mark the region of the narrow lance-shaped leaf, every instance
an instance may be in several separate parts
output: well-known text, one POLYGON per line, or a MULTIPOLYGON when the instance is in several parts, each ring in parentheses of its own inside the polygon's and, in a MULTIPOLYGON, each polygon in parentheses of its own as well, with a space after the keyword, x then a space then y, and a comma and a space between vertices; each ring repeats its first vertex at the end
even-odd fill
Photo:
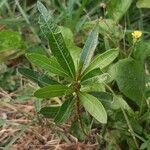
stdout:
POLYGON ((56 24, 50 19, 51 17, 47 15, 45 15, 45 13, 49 14, 49 13, 45 7, 41 2, 38 2, 37 4, 39 12, 41 13, 42 21, 38 23, 42 24, 41 25, 41 29, 42 31, 46 36, 48 38, 51 49, 51 50, 53 54, 56 58, 59 63, 62 67, 67 73, 71 78, 74 78, 75 74, 75 68, 74 63, 72 59, 71 55, 68 49, 67 48, 62 35, 61 32, 56 24))
POLYGON ((48 107, 44 107, 40 109, 39 113, 45 116, 46 117, 50 118, 54 118, 58 112, 60 108, 60 106, 50 106, 48 107))
POLYGON ((81 77, 81 82, 86 81, 84 80, 88 80, 96 76, 98 76, 102 74, 103 73, 100 68, 96 68, 92 70, 86 74, 81 77))
POLYGON ((96 25, 96 27, 92 30, 87 39, 82 51, 80 59, 80 66, 78 67, 83 67, 83 71, 84 70, 87 68, 90 63, 92 58, 98 42, 98 25, 96 25))
POLYGON ((19 68, 18 71, 23 75, 33 81, 37 83, 39 83, 37 84, 41 87, 49 85, 58 84, 58 82, 54 80, 49 78, 49 77, 45 75, 41 75, 37 72, 34 71, 30 69, 24 68, 19 68))
POLYGON ((97 83, 96 81, 96 83, 92 81, 93 82, 89 81, 91 82, 86 83, 82 86, 81 87, 80 91, 85 92, 96 92, 94 91, 98 92, 105 91, 105 88, 103 83, 97 83))
POLYGON ((32 53, 28 53, 26 56, 31 63, 32 63, 38 67, 39 67, 50 73, 53 73, 60 76, 64 77, 68 76, 67 75, 63 68, 61 68, 61 66, 59 64, 53 57, 49 58, 47 56, 39 54, 32 53))
POLYGON ((138 0, 136 4, 137 7, 140 8, 150 8, 150 1, 148 0, 138 0))
POLYGON ((85 70, 84 74, 86 74, 92 70, 96 68, 104 69, 102 68, 104 68, 114 61, 114 59, 118 56, 119 52, 119 50, 117 49, 112 49, 110 50, 109 50, 103 53, 96 56, 95 57, 92 61, 88 68, 85 70))
POLYGON ((38 90, 34 93, 34 96, 38 98, 48 98, 57 97, 70 94, 73 92, 73 89, 69 87, 62 85, 49 85, 49 86, 42 88, 38 90))
POLYGON ((60 109, 54 120, 54 122, 58 123, 57 124, 65 122, 69 117, 73 109, 74 104, 74 100, 72 99, 68 99, 70 100, 66 100, 62 105, 60 108, 60 109))
POLYGON ((109 105, 112 104, 113 100, 113 94, 109 93, 110 92, 106 92, 100 91, 102 92, 90 92, 88 93, 92 95, 101 101, 105 104, 109 105))
POLYGON ((103 106, 99 100, 95 97, 91 95, 86 93, 81 93, 80 91, 80 100, 85 109, 97 120, 102 123, 107 123, 107 114, 104 107, 103 106))

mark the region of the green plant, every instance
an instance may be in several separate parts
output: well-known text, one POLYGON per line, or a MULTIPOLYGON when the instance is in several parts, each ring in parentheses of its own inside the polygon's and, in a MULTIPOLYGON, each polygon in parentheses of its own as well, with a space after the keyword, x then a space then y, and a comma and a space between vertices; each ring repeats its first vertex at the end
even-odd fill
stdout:
POLYGON ((49 56, 37 53, 27 53, 26 56, 29 61, 34 65, 45 71, 47 73, 41 75, 39 72, 26 68, 19 68, 19 72, 39 85, 40 89, 35 92, 34 96, 38 98, 47 99, 51 101, 57 96, 63 104, 59 105, 52 104, 49 106, 43 107, 39 112, 46 117, 53 118, 54 122, 58 125, 67 121, 71 121, 71 132, 78 137, 78 139, 82 140, 86 137, 83 135, 88 135, 93 123, 97 127, 99 126, 98 122, 102 123, 101 130, 98 135, 97 140, 101 144, 104 139, 107 144, 109 149, 120 149, 126 145, 131 149, 147 148, 149 143, 149 109, 149 74, 145 74, 145 60, 150 54, 150 50, 149 43, 142 40, 132 42, 131 36, 125 31, 123 32, 117 24, 126 12, 133 1, 129 0, 125 5, 122 0, 120 4, 115 0, 110 3, 110 7, 107 15, 105 16, 107 19, 86 22, 82 30, 88 29, 94 26, 87 39, 82 50, 73 43, 73 36, 69 29, 58 26, 53 22, 55 21, 41 2, 38 2, 38 9, 40 13, 39 22, 42 33, 44 37, 49 43, 51 51, 51 55, 49 56), (120 48, 111 49, 101 54, 95 56, 95 52, 98 48, 96 46, 101 44, 98 39, 100 33, 104 37, 105 49, 113 47, 118 47, 120 48), (119 60, 113 64, 111 63, 118 57, 119 60), (107 117, 110 120, 107 122, 107 117))
POLYGON ((80 109, 82 105, 88 113, 92 115, 95 119, 101 123, 107 123, 107 115, 106 111, 101 102, 100 99, 96 98, 92 92, 102 92, 107 95, 105 92, 105 88, 104 86, 109 79, 109 75, 102 70, 107 67, 118 55, 118 49, 112 49, 102 54, 99 54, 93 58, 94 52, 96 48, 98 41, 98 26, 96 25, 89 35, 82 50, 81 54, 80 59, 75 59, 68 49, 61 33, 60 27, 56 25, 49 14, 47 10, 41 2, 38 2, 37 4, 39 12, 41 13, 39 22, 43 35, 48 39, 52 54, 52 56, 48 57, 44 55, 35 53, 30 53, 26 54, 26 56, 30 62, 40 68, 45 70, 49 75, 40 75, 36 72, 32 70, 25 68, 20 68, 19 71, 21 73, 32 80, 38 83, 41 88, 33 94, 38 98, 46 98, 62 97, 64 103, 60 106, 51 106, 42 108, 40 112, 54 118, 54 121, 58 124, 65 122, 69 117, 71 115, 72 111, 76 110, 76 115, 78 118, 81 127, 84 133, 87 134, 84 128, 81 117, 81 112, 84 112, 80 109))
POLYGON ((9 30, 3 30, 1 31, 0 32, 0 62, 15 58, 19 56, 24 53, 25 49, 25 44, 22 39, 21 35, 17 32, 16 32, 9 30))

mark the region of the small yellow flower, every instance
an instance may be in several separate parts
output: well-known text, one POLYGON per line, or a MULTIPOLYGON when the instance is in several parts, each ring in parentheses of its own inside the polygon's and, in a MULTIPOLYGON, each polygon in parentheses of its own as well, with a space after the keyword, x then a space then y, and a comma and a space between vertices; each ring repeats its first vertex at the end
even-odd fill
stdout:
POLYGON ((139 39, 141 37, 142 33, 141 31, 136 31, 132 32, 132 35, 133 39, 139 39))

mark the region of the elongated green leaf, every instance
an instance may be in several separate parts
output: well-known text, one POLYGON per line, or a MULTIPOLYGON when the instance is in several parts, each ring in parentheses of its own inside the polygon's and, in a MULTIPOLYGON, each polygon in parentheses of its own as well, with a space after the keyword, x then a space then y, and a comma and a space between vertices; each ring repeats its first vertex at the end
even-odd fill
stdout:
POLYGON ((54 58, 49 58, 44 55, 33 53, 28 53, 26 56, 30 62, 37 66, 38 67, 39 67, 50 73, 53 73, 60 76, 66 77, 67 75, 63 68, 61 68, 61 67, 54 58))
POLYGON ((110 105, 113 101, 113 95, 111 93, 105 92, 89 92, 91 93, 88 93, 92 95, 106 104, 110 105))
POLYGON ((37 3, 37 7, 42 16, 46 23, 47 22, 50 20, 50 16, 48 11, 44 5, 39 1, 37 3))
POLYGON ((50 106, 48 107, 44 107, 40 109, 39 113, 45 116, 46 117, 50 118, 54 118, 58 112, 60 108, 60 106, 50 106))
POLYGON ((51 50, 53 54, 57 59, 57 60, 59 63, 63 68, 63 69, 67 71, 70 77, 74 78, 75 74, 75 68, 74 63, 72 59, 71 55, 66 46, 61 33, 62 32, 54 34, 49 35, 49 41, 51 49, 51 50))
POLYGON ((85 92, 94 92, 97 91, 95 92, 105 91, 105 89, 104 84, 100 83, 96 83, 89 81, 91 82, 87 83, 82 86, 81 87, 80 91, 85 92))
POLYGON ((150 1, 148 0, 138 0, 136 4, 138 8, 150 8, 150 1))
POLYGON ((76 70, 78 69, 78 65, 80 57, 80 54, 82 49, 79 47, 75 45, 72 31, 68 28, 67 27, 59 26, 60 29, 65 42, 68 49, 73 59, 75 67, 75 71, 76 70))
POLYGON ((98 76, 102 74, 103 73, 100 68, 96 68, 90 71, 86 74, 81 77, 81 82, 86 81, 84 80, 88 80, 96 76, 98 76))
POLYGON ((104 53, 98 55, 94 58, 89 66, 85 71, 84 74, 85 74, 90 71, 96 68, 104 69, 102 68, 104 68, 114 61, 114 60, 118 55, 119 54, 118 49, 112 49, 108 51, 107 51, 104 53))
POLYGON ((111 0, 108 5, 108 10, 107 8, 108 12, 108 14, 107 12, 108 17, 112 19, 116 22, 120 21, 119 20, 119 18, 120 20, 129 8, 133 0, 125 0, 127 1, 121 0, 111 0))
POLYGON ((83 48, 83 50, 81 54, 80 60, 80 64, 83 68, 83 70, 86 69, 90 62, 92 58, 96 47, 98 42, 98 26, 96 26, 91 32, 88 37, 86 42, 83 48))
POLYGON ((102 123, 107 123, 107 114, 104 107, 103 106, 99 100, 95 97, 89 94, 85 93, 80 93, 80 100, 85 109, 97 120, 102 123))
POLYGON ((58 84, 58 82, 49 78, 49 77, 45 75, 41 75, 37 72, 34 71, 30 69, 24 68, 19 68, 18 71, 23 75, 33 81, 37 83, 38 83, 38 85, 42 87, 45 86, 49 85, 50 83, 50 85, 57 84, 58 84))
POLYGON ((59 124, 65 122, 69 117, 73 109, 74 104, 74 100, 70 99, 68 100, 66 100, 62 105, 60 108, 60 109, 54 120, 57 124, 59 124))
POLYGON ((108 83, 106 82, 110 80, 110 75, 107 73, 103 73, 103 74, 92 77, 85 80, 81 81, 81 85, 87 85, 85 84, 89 85, 88 84, 90 85, 90 83, 100 84, 103 83, 108 83))
POLYGON ((121 92, 129 98, 134 101, 139 105, 141 104, 143 95, 144 93, 145 88, 144 86, 145 82, 144 75, 144 66, 142 65, 137 61, 131 58, 128 58, 121 60, 116 63, 111 69, 111 74, 112 76, 116 81, 121 92))
POLYGON ((57 97, 69 94, 71 94, 73 91, 74 90, 66 86, 62 85, 49 85, 49 86, 42 88, 38 90, 34 93, 34 97, 35 96, 38 98, 46 98, 57 97))
POLYGON ((51 18, 47 10, 44 5, 40 2, 37 3, 37 4, 39 12, 41 13, 42 21, 40 21, 41 27, 42 32, 45 34, 49 41, 50 46, 53 54, 57 59, 57 60, 62 67, 68 74, 71 78, 74 78, 75 74, 75 68, 74 63, 70 54, 70 53, 67 48, 62 35, 61 32, 58 27, 50 18, 51 18), (48 14, 45 14, 46 13, 48 14))

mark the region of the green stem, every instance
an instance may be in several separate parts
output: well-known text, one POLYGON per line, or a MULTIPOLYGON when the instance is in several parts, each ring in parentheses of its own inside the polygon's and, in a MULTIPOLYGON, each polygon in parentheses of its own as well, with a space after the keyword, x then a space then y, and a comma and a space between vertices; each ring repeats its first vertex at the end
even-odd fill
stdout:
POLYGON ((82 67, 80 67, 76 75, 76 79, 75 83, 74 87, 75 85, 75 92, 77 97, 76 102, 76 114, 78 118, 79 123, 82 131, 86 136, 88 136, 84 129, 84 128, 81 117, 80 112, 80 100, 79 96, 80 88, 81 88, 80 81, 81 75, 82 67))
POLYGON ((133 129, 128 118, 126 113, 122 107, 121 109, 122 111, 128 126, 129 130, 129 131, 131 134, 133 138, 135 144, 138 150, 140 150, 139 147, 139 146, 136 139, 133 129))

